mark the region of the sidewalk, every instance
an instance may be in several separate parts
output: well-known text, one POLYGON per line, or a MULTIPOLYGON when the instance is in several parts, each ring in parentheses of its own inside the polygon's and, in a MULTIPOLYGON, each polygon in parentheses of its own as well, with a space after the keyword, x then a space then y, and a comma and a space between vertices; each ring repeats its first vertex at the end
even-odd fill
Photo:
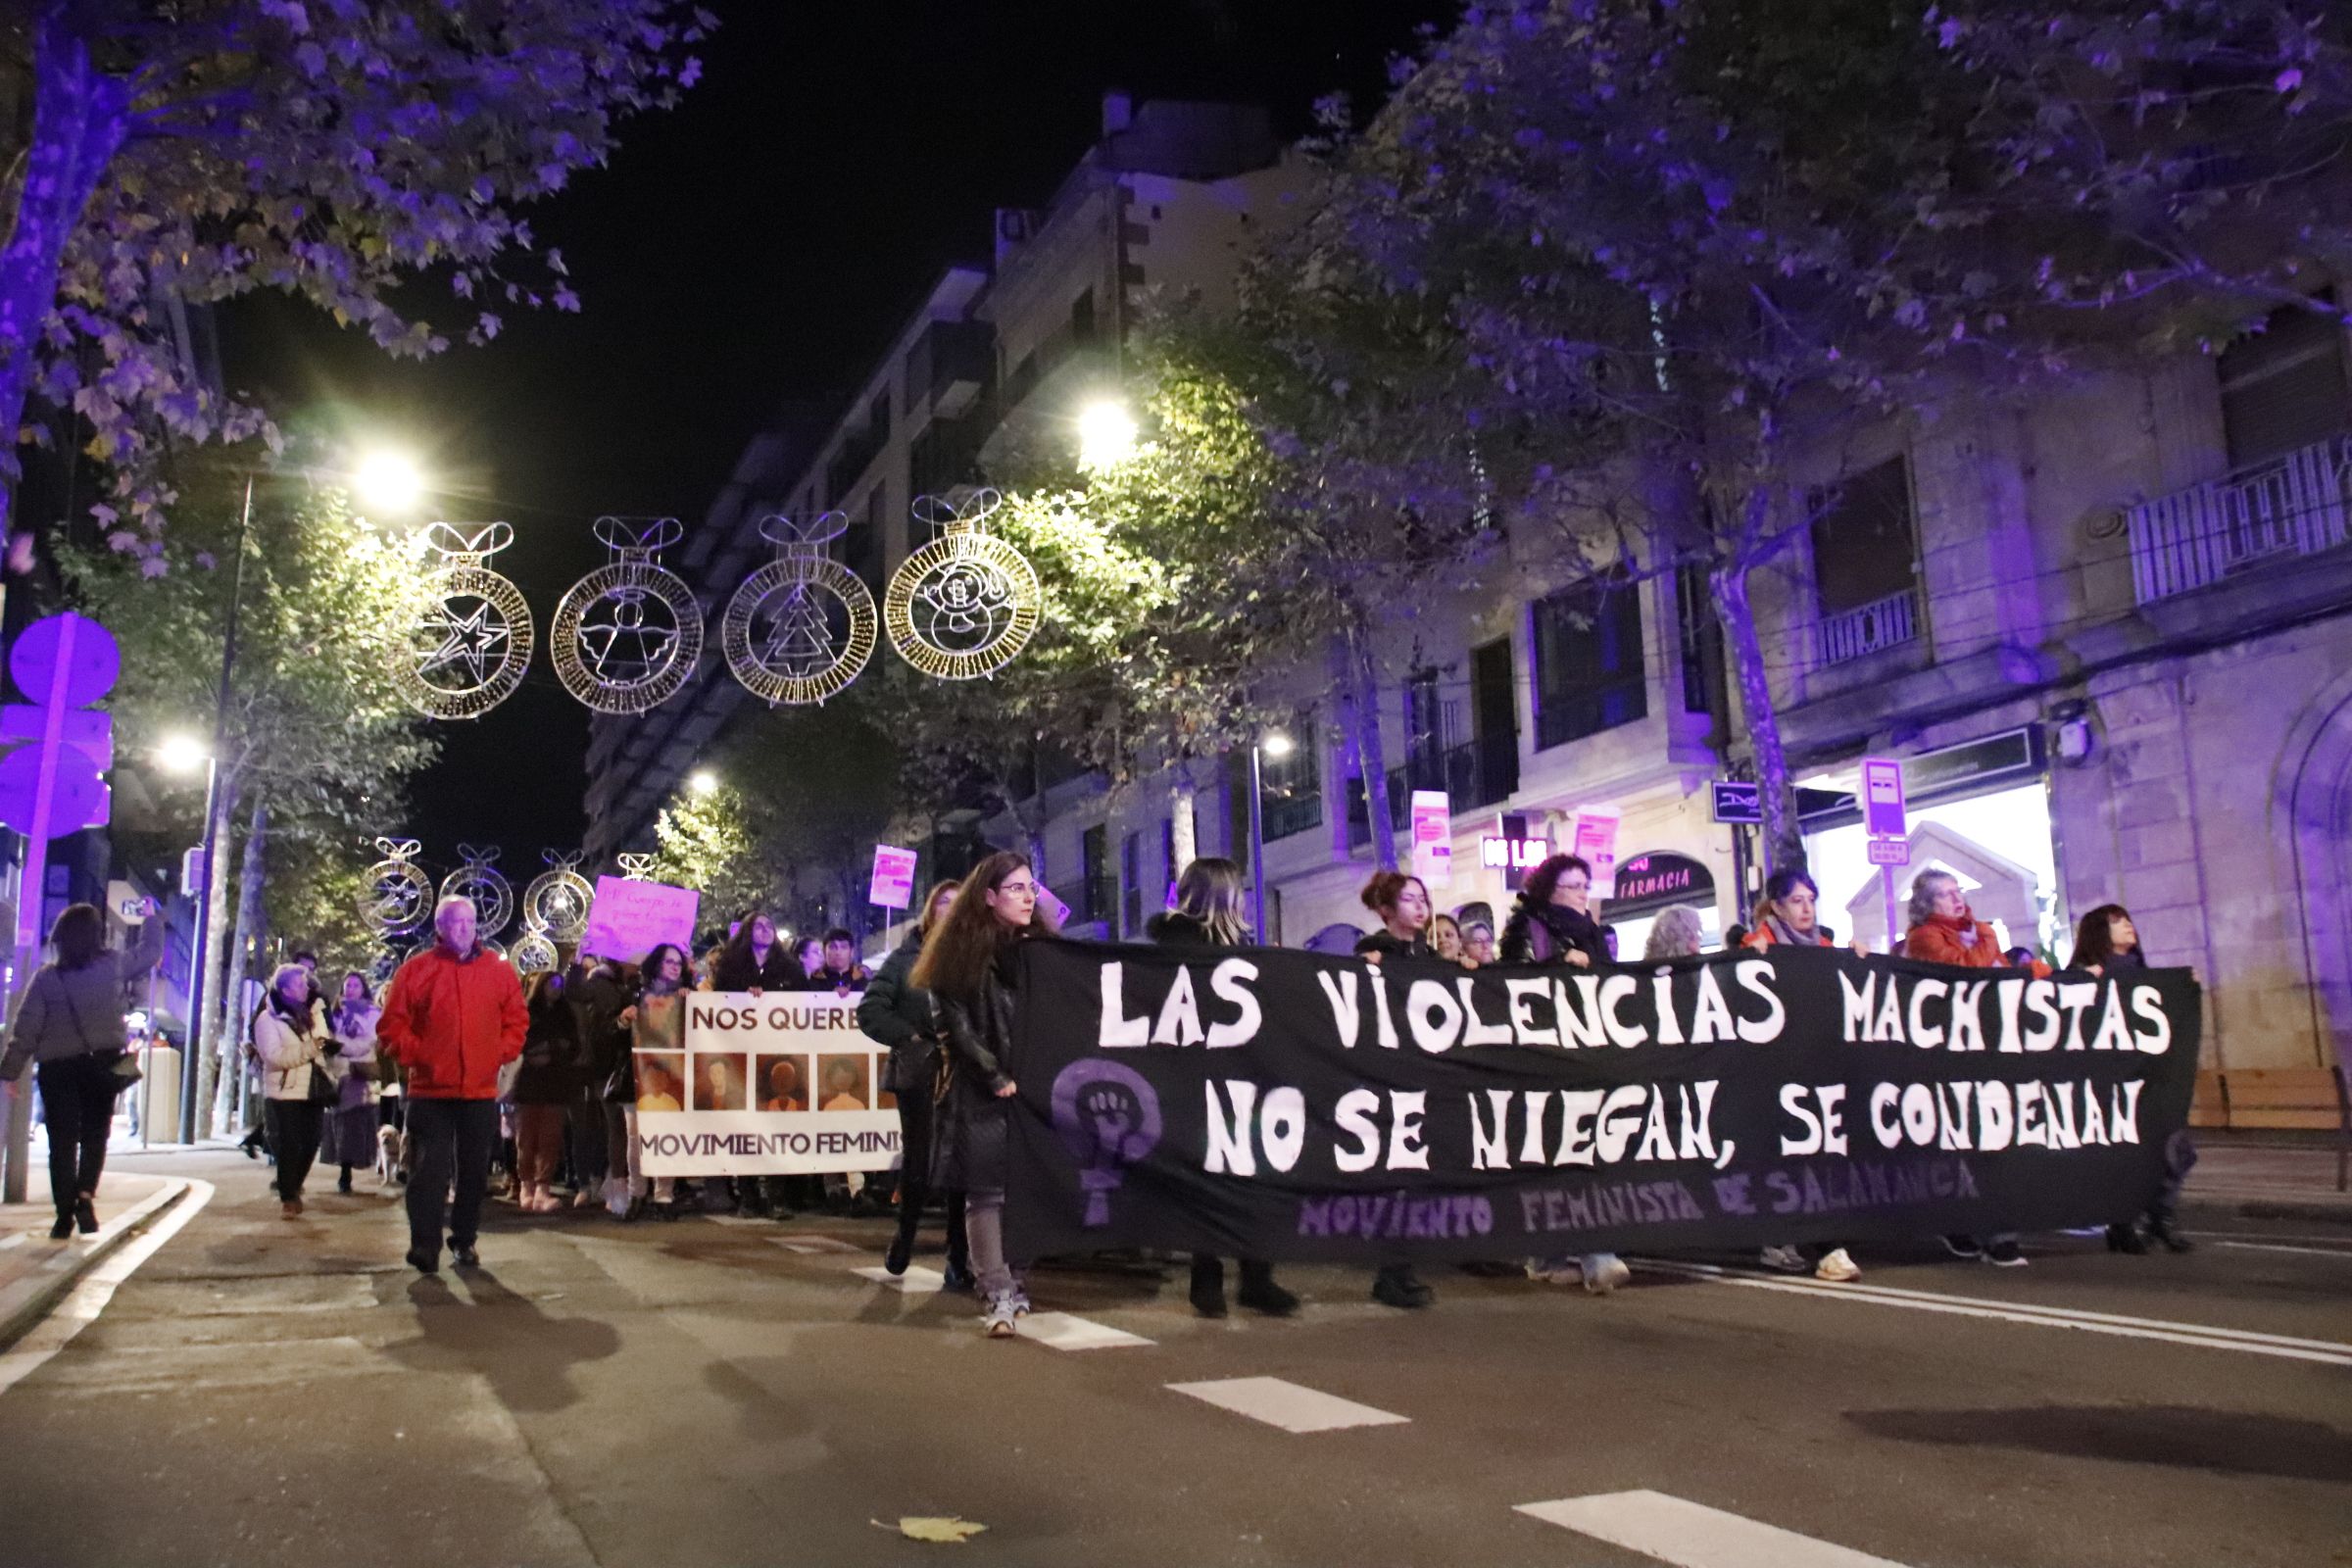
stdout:
POLYGON ((95 1235, 60 1241, 48 1237, 55 1215, 44 1188, 24 1204, 0 1204, 0 1349, 13 1343, 41 1318, 90 1269, 172 1205, 189 1189, 181 1178, 110 1172, 102 1182, 96 1206, 102 1229, 95 1235))
POLYGON ((2211 1134, 2199 1134, 2199 1159, 2184 1189, 2183 1207, 2192 1210, 2219 1211, 2243 1217, 2295 1219, 2352 1226, 2352 1194, 2336 1191, 2337 1150, 2326 1145, 2292 1146, 2244 1145, 2211 1134))

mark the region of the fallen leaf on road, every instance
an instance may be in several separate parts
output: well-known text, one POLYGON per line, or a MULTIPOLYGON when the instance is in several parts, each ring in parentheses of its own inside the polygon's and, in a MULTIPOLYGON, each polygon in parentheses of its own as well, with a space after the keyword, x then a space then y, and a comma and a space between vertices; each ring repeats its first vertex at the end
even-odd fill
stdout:
MULTIPOLYGON (((906 1539, 937 1543, 961 1544, 970 1537, 986 1531, 986 1525, 955 1517, 903 1516, 897 1522, 895 1529, 906 1539)), ((880 1520, 869 1520, 876 1528, 891 1529, 895 1527, 880 1520)))

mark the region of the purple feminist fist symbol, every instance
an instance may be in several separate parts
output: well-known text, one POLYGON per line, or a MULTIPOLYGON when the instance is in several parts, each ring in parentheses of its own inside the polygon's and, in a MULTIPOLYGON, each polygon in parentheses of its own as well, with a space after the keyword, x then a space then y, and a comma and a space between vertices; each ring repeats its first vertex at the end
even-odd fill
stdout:
POLYGON ((1121 1185, 1125 1168, 1141 1161, 1158 1144, 1162 1129, 1157 1095, 1140 1074, 1120 1062, 1087 1058, 1067 1065, 1056 1077, 1052 1094, 1052 1117, 1058 1134, 1080 1167, 1080 1185, 1088 1196, 1083 1225, 1094 1228, 1109 1223, 1109 1195, 1121 1185))

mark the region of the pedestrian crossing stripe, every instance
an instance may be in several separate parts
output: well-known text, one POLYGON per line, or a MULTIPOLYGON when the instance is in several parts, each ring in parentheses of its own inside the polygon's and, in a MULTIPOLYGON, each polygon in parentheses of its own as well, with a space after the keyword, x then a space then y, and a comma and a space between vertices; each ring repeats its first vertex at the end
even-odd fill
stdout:
POLYGON ((1407 1424, 1410 1419, 1278 1378, 1258 1376, 1166 1385, 1167 1389, 1295 1434, 1369 1426, 1407 1424))
POLYGON ((1518 1505, 1514 1510, 1680 1568, 1903 1568, 1902 1564, 1665 1494, 1642 1490, 1518 1505))

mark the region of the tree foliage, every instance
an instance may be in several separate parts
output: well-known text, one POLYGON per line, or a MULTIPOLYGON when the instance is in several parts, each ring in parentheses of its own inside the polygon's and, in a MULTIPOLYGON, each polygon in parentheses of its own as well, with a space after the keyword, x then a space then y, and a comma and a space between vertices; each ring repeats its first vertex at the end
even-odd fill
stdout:
MULTIPOLYGON (((606 160, 626 118, 671 104, 701 74, 691 50, 711 19, 683 0, 37 0, 0 32, 0 68, 29 84, 30 139, 6 165, 7 243, 0 251, 0 432, 47 442, 85 428, 90 452, 115 467, 114 497, 98 511, 119 550, 153 550, 173 492, 153 462, 166 445, 269 434, 265 412, 220 395, 186 353, 177 310, 266 288, 303 298, 399 357, 437 354, 455 337, 486 342, 512 309, 578 309, 560 252, 540 250, 520 210, 606 160), (448 289, 453 315, 435 321, 406 285, 428 282, 448 289)), ((0 481, 17 477, 13 438, 0 453, 0 481)))

